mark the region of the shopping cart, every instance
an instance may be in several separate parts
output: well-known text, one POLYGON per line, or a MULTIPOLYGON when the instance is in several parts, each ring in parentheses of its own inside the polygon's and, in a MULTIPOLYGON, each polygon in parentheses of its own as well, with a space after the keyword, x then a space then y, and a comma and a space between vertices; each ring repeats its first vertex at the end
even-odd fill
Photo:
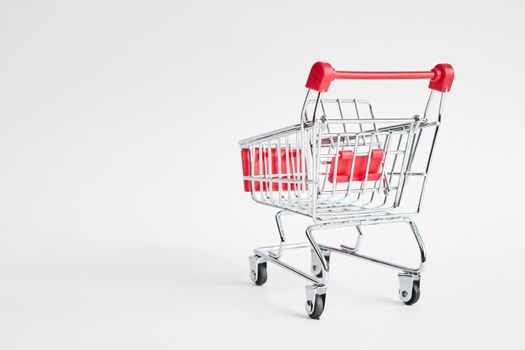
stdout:
POLYGON ((426 258, 424 245, 416 225, 410 217, 420 212, 432 155, 441 120, 445 92, 449 92, 454 76, 453 67, 448 64, 438 64, 430 71, 400 72, 367 72, 335 71, 329 63, 317 62, 312 67, 306 85, 308 91, 302 109, 300 123, 240 141, 244 188, 256 202, 282 209, 275 216, 280 239, 280 245, 256 248, 250 259, 250 279, 258 286, 267 281, 267 262, 273 263, 305 278, 313 284, 306 287, 306 311, 311 318, 318 319, 324 310, 331 252, 362 258, 399 270, 399 297, 407 306, 416 303, 420 296, 420 281, 426 258), (360 99, 322 98, 322 93, 326 93, 334 79, 429 79, 431 91, 423 115, 401 118, 375 117, 370 103, 360 99), (411 230, 419 248, 420 258, 419 267, 410 267, 358 253, 366 225, 405 223, 411 230), (294 213, 312 217, 314 224, 306 228, 307 243, 287 244, 281 219, 283 215, 294 213), (355 227, 358 238, 353 246, 342 244, 336 247, 317 243, 313 235, 314 230, 355 227), (311 248, 311 275, 283 261, 284 254, 288 249, 311 248))

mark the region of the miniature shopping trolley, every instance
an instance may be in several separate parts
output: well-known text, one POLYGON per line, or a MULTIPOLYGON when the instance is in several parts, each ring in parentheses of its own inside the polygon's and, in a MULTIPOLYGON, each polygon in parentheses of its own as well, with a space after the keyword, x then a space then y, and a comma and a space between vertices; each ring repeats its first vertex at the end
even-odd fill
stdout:
POLYGON ((416 303, 420 296, 420 281, 426 258, 425 248, 417 227, 411 217, 420 212, 431 160, 441 120, 445 93, 449 91, 454 77, 453 67, 448 64, 439 64, 429 71, 393 72, 370 72, 336 71, 329 63, 317 62, 312 67, 306 85, 308 91, 303 105, 299 124, 273 131, 240 141, 244 188, 256 202, 281 209, 275 215, 281 244, 256 249, 250 259, 250 278, 258 286, 267 281, 267 262, 273 263, 305 278, 313 284, 306 287, 306 311, 311 318, 318 319, 324 310, 331 252, 361 258, 399 270, 399 297, 407 306, 416 303), (334 79, 429 79, 431 92, 422 115, 407 117, 376 117, 370 103, 364 100, 322 97, 334 79), (358 253, 367 225, 407 223, 419 247, 420 263, 418 267, 410 267, 358 253), (295 244, 286 243, 281 216, 294 213, 312 217, 314 223, 306 229, 307 243, 295 244), (358 237, 354 245, 331 246, 318 243, 314 238, 313 231, 353 227, 358 237), (288 249, 306 248, 311 250, 311 273, 307 273, 285 262, 283 258, 288 249))

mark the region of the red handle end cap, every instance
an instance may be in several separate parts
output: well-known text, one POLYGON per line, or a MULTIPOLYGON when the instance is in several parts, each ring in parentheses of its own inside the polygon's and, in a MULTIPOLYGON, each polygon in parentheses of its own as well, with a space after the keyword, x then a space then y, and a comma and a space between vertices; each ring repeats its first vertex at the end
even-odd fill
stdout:
POLYGON ((309 89, 315 90, 319 92, 327 92, 331 82, 335 79, 335 75, 336 71, 329 63, 323 62, 315 62, 312 67, 308 79, 305 86, 309 89))
POLYGON ((437 64, 431 71, 435 73, 435 77, 430 81, 429 88, 437 91, 446 92, 450 91, 454 78, 454 71, 453 67, 449 64, 437 64))

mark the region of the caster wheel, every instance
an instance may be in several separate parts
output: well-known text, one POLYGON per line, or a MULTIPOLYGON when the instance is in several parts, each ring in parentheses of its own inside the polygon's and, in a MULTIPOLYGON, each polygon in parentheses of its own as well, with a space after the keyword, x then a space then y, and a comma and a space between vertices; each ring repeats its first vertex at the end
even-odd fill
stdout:
MULTIPOLYGON (((407 305, 412 305, 416 303, 419 300, 420 296, 420 290, 419 283, 415 282, 412 287, 412 293, 410 299, 406 300, 406 301, 402 299, 403 303, 407 305)), ((400 294, 403 299, 403 293, 408 293, 405 291, 400 291, 400 294)))
POLYGON ((399 289, 399 297, 402 302, 407 305, 413 305, 419 300, 420 296, 420 274, 417 274, 405 272, 398 274, 400 288, 399 289))
MULTIPOLYGON (((311 270, 314 275, 319 278, 322 278, 323 272, 317 257, 315 253, 313 251, 311 252, 312 256, 312 263, 311 270)), ((323 255, 329 267, 330 259, 330 251, 323 251, 323 255)))
POLYGON ((259 286, 264 284, 267 280, 267 265, 266 261, 261 261, 261 259, 256 257, 255 257, 252 262, 252 258, 250 258, 251 265, 250 274, 250 278, 255 284, 259 286))
POLYGON ((306 311, 309 317, 313 319, 319 319, 324 310, 325 299, 325 295, 315 295, 315 296, 314 300, 307 300, 306 305, 305 304, 306 311))

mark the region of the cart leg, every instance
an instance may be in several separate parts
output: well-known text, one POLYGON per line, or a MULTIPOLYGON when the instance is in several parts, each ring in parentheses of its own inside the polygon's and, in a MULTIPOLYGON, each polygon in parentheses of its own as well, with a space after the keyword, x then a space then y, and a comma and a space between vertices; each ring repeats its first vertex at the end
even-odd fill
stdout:
POLYGON ((410 227, 418 245, 420 252, 420 262, 421 260, 420 266, 416 273, 419 274, 423 271, 426 263, 427 257, 425 246, 421 236, 417 227, 417 226, 414 221, 409 218, 405 218, 405 220, 404 220, 410 227))
POLYGON ((291 214, 291 212, 285 210, 281 210, 276 213, 275 217, 279 235, 280 241, 279 248, 277 253, 270 251, 269 254, 276 258, 280 258, 282 255, 285 245, 286 240, 282 223, 281 216, 291 214))
POLYGON ((311 246, 312 258, 312 271, 316 276, 320 278, 321 282, 306 287, 306 301, 305 308, 309 317, 313 319, 319 319, 324 309, 326 301, 326 285, 328 281, 330 251, 321 249, 315 240, 312 233, 316 225, 306 228, 306 235, 311 246))
POLYGON ((321 284, 326 285, 328 281, 329 266, 328 263, 330 251, 326 250, 322 250, 317 243, 314 238, 312 234, 313 231, 316 226, 309 226, 306 230, 306 235, 310 244, 312 248, 312 256, 313 254, 312 260, 316 260, 316 265, 318 266, 317 270, 322 282, 321 284), (328 259, 326 258, 328 255, 328 259))
POLYGON ((420 299, 420 290, 421 272, 423 271, 427 257, 425 247, 421 236, 415 222, 408 218, 407 217, 404 221, 409 225, 417 242, 420 252, 421 265, 417 271, 404 271, 398 274, 399 282, 399 296, 402 302, 408 305, 413 305, 420 299))
POLYGON ((318 276, 321 280, 321 283, 317 283, 306 287, 306 302, 305 306, 306 312, 310 318, 318 320, 322 313, 323 313, 326 302, 326 285, 328 282, 328 273, 329 267, 328 262, 330 259, 330 251, 321 249, 315 240, 312 233, 316 225, 310 226, 306 229, 306 236, 312 247, 312 272, 318 276))
MULTIPOLYGON (((322 273, 321 263, 317 257, 317 256, 313 250, 312 248, 311 253, 311 272, 319 278, 322 278, 322 273)), ((330 251, 328 250, 321 249, 324 257, 328 265, 329 265, 330 261, 330 251)))

